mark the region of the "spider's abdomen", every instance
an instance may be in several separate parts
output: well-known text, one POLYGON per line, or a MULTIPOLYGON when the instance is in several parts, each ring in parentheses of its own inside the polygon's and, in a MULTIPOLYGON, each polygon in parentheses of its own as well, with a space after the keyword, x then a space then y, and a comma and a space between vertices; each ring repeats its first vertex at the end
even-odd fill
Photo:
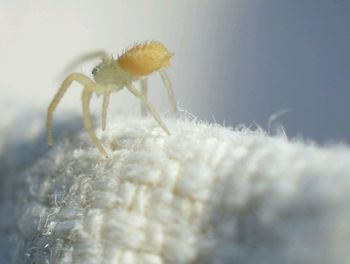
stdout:
POLYGON ((167 49, 163 44, 155 42, 148 42, 136 45, 124 52, 117 60, 117 64, 125 71, 133 75, 140 76, 144 76, 165 67, 170 66, 170 58, 174 55, 167 50, 167 49))

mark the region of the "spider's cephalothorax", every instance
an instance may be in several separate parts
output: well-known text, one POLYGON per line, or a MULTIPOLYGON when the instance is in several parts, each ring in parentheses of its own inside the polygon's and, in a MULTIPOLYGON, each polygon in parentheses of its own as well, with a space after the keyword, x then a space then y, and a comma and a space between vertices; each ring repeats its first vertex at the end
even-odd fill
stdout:
POLYGON ((147 86, 147 76, 156 71, 159 72, 164 83, 167 88, 173 111, 177 111, 176 101, 173 92, 171 82, 163 68, 170 66, 170 60, 173 54, 169 52, 163 44, 156 42, 146 42, 135 45, 128 49, 120 56, 115 60, 105 53, 97 52, 84 57, 89 58, 96 56, 102 57, 102 62, 92 70, 93 80, 81 73, 72 73, 65 79, 50 105, 48 110, 47 121, 48 144, 52 146, 52 134, 51 130, 52 124, 52 115, 62 97, 72 82, 76 81, 85 87, 82 95, 83 108, 84 126, 95 144, 102 154, 108 157, 107 153, 92 129, 89 110, 89 104, 92 92, 103 94, 102 129, 104 130, 106 126, 106 117, 110 93, 121 89, 125 87, 142 101, 143 111, 146 109, 152 114, 161 127, 166 133, 171 134, 153 107, 148 101, 147 96, 148 87, 147 86), (137 80, 141 80, 141 90, 136 89, 132 83, 137 80))
POLYGON ((95 82, 101 85, 109 87, 112 87, 112 90, 116 91, 121 89, 129 83, 138 79, 138 78, 125 71, 112 59, 104 59, 103 61, 94 68, 92 72, 95 82))

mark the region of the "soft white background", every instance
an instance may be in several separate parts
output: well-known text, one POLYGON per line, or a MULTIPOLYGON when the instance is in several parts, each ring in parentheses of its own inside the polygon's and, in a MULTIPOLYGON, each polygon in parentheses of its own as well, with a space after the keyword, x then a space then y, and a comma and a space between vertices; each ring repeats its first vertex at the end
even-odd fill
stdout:
MULTIPOLYGON (((1 123, 13 113, 19 116, 33 112, 44 113, 57 88, 66 74, 65 67, 79 55, 97 49, 105 49, 115 55, 132 43, 147 40, 160 40, 175 54, 172 67, 168 69, 181 107, 204 119, 232 125, 257 123, 266 129, 268 119, 272 114, 283 109, 291 109, 288 113, 280 117, 277 122, 283 125, 288 135, 293 136, 302 135, 320 142, 350 140, 350 84, 350 2, 321 0, 308 1, 250 0, 186 0, 166 1, 162 0, 64 1, 16 1, 0 0, 0 95, 1 123)), ((74 115, 80 115, 80 97, 81 87, 75 84, 58 107, 56 118, 63 115, 65 109, 74 115)), ((136 100, 125 92, 113 96, 111 104, 111 114, 126 113, 138 107, 136 100)), ((151 78, 151 99, 162 112, 168 109, 165 91, 156 75, 151 78)), ((91 64, 86 64, 75 69, 90 74, 91 64)), ((97 111, 102 99, 95 100, 93 106, 97 111)))

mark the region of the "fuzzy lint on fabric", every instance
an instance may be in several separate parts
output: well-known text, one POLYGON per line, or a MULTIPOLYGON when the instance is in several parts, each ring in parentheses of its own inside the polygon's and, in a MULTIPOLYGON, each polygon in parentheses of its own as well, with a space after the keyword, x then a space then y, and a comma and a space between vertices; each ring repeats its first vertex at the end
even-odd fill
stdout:
POLYGON ((145 119, 130 117, 116 119, 110 122, 106 132, 99 132, 98 136, 110 155, 110 159, 105 159, 92 144, 85 131, 81 128, 77 134, 58 139, 54 129, 54 146, 40 155, 30 164, 20 171, 12 170, 12 175, 1 175, 7 177, 6 192, 2 217, 3 232, 7 235, 8 254, 15 263, 82 263, 159 264, 163 263, 266 264, 295 264, 350 263, 350 150, 344 145, 321 147, 296 141, 292 142, 285 138, 267 136, 262 130, 232 129, 184 120, 164 119, 172 134, 167 136, 150 117, 145 119))

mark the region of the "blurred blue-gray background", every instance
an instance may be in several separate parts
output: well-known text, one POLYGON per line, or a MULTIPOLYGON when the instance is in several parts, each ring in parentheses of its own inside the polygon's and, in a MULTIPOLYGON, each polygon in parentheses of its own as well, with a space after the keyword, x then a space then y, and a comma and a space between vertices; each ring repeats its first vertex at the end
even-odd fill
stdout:
MULTIPOLYGON (((45 113, 47 106, 65 75, 64 68, 78 56, 97 49, 104 49, 116 55, 132 43, 148 40, 162 41, 175 55, 169 72, 181 107, 202 119, 231 125, 256 123, 266 129, 270 116, 288 108, 287 112, 274 122, 283 126, 288 136, 301 136, 321 142, 338 141, 350 141, 350 7, 350 1, 313 0, 309 1, 251 0, 189 0, 166 1, 162 0, 76 1, 17 1, 1 0, 0 5, 0 96, 1 110, 19 116, 30 111, 45 113)), ((56 114, 61 117, 65 110, 80 114, 80 98, 81 88, 74 84, 60 104, 56 114)), ((139 105, 134 98, 124 91, 112 96, 111 114, 125 113, 139 105)), ((151 86, 151 99, 162 112, 168 109, 165 90, 156 74, 150 78, 151 86)), ((83 64, 75 70, 90 74, 92 64, 83 64)), ((102 99, 95 99, 92 107, 98 112, 102 99)), ((6 119, 5 113, 0 119, 6 119)))
MULTIPOLYGON (((314 140, 320 143, 333 142, 350 142, 350 1, 332 0, 172 0, 62 0, 58 1, 50 0, 0 0, 0 209, 2 217, 0 225, 0 263, 8 263, 11 252, 7 235, 11 234, 13 203, 9 202, 13 189, 14 175, 27 168, 42 152, 46 148, 44 127, 47 107, 64 77, 69 73, 67 66, 80 55, 102 48, 115 55, 134 43, 149 40, 157 40, 165 44, 175 55, 168 72, 181 108, 186 110, 202 119, 232 126, 257 124, 268 130, 268 119, 282 113, 272 124, 272 134, 281 125, 289 137, 301 137, 314 140)), ((82 88, 75 83, 62 100, 54 116, 55 138, 66 129, 83 129, 80 98, 82 88)), ((138 111, 138 101, 125 91, 112 95, 109 116, 138 111)), ((150 80, 150 99, 162 113, 169 110, 166 93, 158 75, 151 75, 150 80)), ((78 65, 75 70, 89 75, 95 62, 78 65)), ((92 109, 96 114, 100 114, 101 98, 93 98, 92 109)))

